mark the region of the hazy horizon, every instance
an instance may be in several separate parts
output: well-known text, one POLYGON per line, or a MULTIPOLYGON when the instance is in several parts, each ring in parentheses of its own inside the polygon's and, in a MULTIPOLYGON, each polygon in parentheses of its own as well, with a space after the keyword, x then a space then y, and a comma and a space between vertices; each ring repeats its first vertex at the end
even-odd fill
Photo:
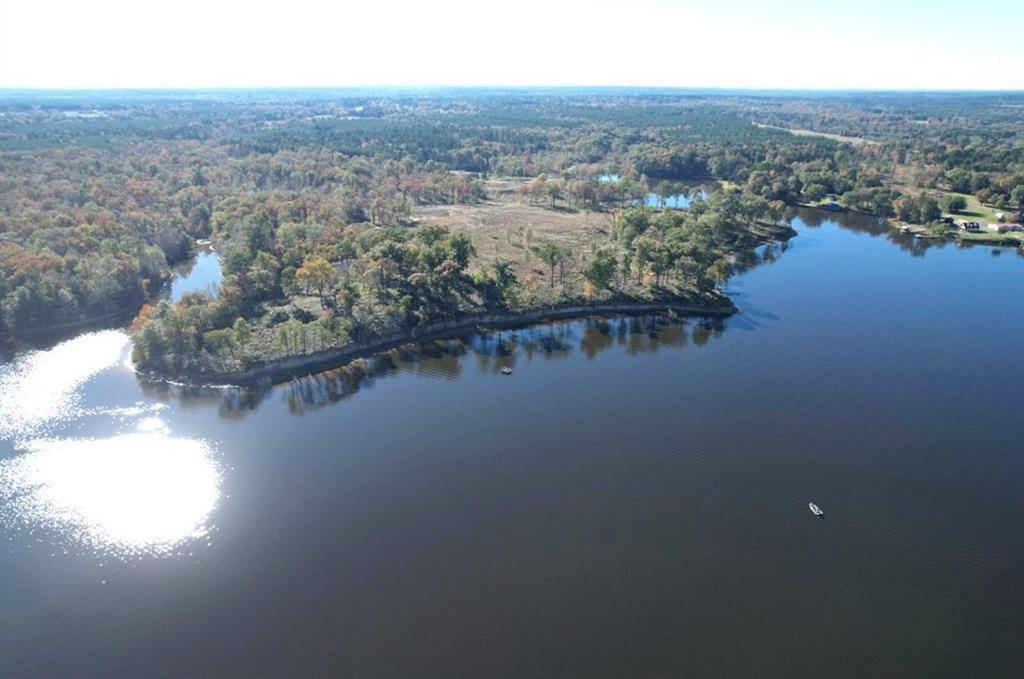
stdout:
POLYGON ((0 86, 0 93, 92 92, 107 93, 130 92, 148 93, 227 92, 283 92, 296 91, 352 92, 481 91, 533 91, 537 92, 565 90, 587 92, 611 91, 685 93, 716 93, 827 94, 917 93, 930 94, 1024 94, 1024 87, 1010 88, 923 88, 905 87, 877 88, 771 87, 649 86, 609 84, 605 85, 552 84, 536 85, 531 84, 513 85, 491 84, 419 84, 382 83, 376 84, 275 85, 217 86, 120 86, 98 87, 0 86))
POLYGON ((774 0, 728 2, 644 0, 627 4, 573 0, 559 4, 527 0, 509 6, 446 0, 429 5, 391 1, 370 6, 323 7, 310 0, 296 0, 283 7, 271 2, 213 4, 190 0, 170 5, 104 0, 86 4, 60 0, 30 4, 0 0, 0 89, 173 89, 438 88, 652 87, 674 89, 873 91, 1015 91, 1024 89, 1024 54, 1011 33, 1003 38, 1000 27, 1024 22, 1024 5, 1004 0, 979 0, 966 8, 959 2, 897 3, 869 0, 848 6, 774 0))

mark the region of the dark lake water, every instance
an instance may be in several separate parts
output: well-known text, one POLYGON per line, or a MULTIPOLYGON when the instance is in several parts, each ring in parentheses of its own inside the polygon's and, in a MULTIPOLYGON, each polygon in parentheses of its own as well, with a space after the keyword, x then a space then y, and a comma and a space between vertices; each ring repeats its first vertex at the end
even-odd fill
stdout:
POLYGON ((868 219, 803 211, 791 243, 767 247, 728 285, 743 313, 722 323, 651 318, 585 320, 447 341, 255 393, 141 384, 125 364, 126 338, 119 330, 93 333, 0 367, 0 675, 5 677, 674 676, 765 677, 1008 677, 1024 668, 1024 448, 1021 444, 1024 371, 1024 258, 1010 250, 937 246, 893 235, 868 219), (809 500, 826 510, 824 520, 810 515, 809 500))

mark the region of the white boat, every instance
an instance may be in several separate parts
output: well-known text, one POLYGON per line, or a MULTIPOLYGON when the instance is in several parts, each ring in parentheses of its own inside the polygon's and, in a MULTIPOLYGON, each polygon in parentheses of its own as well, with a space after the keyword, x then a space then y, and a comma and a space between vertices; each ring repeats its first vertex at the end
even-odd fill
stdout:
POLYGON ((822 517, 824 516, 824 512, 814 503, 810 501, 809 506, 810 510, 815 516, 822 517))
POLYGON ((512 370, 511 368, 506 366, 501 369, 501 373, 504 375, 510 375, 512 374, 512 370))

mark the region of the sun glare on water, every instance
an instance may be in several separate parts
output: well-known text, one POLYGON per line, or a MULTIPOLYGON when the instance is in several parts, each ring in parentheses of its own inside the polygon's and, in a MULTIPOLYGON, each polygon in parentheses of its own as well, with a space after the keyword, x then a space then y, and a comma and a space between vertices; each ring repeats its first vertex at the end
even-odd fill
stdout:
POLYGON ((206 520, 219 498, 219 474, 208 446, 202 441, 168 436, 164 431, 146 431, 99 439, 39 439, 25 445, 26 453, 0 463, 0 498, 7 506, 6 519, 27 526, 41 526, 73 535, 78 541, 100 550, 115 552, 123 556, 167 553, 184 541, 202 536, 207 531, 206 520))
POLYGON ((81 414, 80 386, 97 374, 118 364, 129 344, 129 338, 123 331, 106 330, 81 335, 73 339, 63 342, 48 350, 27 352, 8 365, 0 366, 0 439, 14 439, 37 433, 46 426, 65 421, 81 414))
POLYGON ((81 336, 46 351, 32 352, 0 368, 0 438, 13 442, 15 455, 0 461, 0 525, 7 530, 37 536, 46 534, 70 552, 75 544, 121 558, 170 555, 184 543, 209 533, 209 516, 220 496, 220 472, 210 445, 201 439, 173 436, 165 421, 156 415, 167 408, 158 404, 85 409, 82 405, 82 386, 94 376, 121 363, 129 340, 123 332, 105 331, 81 336), (57 433, 87 416, 109 417, 116 435, 96 438, 65 437, 57 433))

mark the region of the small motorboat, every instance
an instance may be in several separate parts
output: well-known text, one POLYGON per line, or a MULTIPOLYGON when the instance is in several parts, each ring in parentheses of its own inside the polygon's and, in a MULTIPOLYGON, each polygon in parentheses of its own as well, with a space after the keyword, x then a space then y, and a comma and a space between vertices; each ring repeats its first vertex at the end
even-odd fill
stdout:
POLYGON ((814 502, 810 502, 809 507, 810 511, 817 517, 823 517, 824 513, 814 502))
POLYGON ((506 367, 501 368, 500 372, 504 375, 511 375, 513 371, 512 370, 511 368, 506 366, 506 367))

